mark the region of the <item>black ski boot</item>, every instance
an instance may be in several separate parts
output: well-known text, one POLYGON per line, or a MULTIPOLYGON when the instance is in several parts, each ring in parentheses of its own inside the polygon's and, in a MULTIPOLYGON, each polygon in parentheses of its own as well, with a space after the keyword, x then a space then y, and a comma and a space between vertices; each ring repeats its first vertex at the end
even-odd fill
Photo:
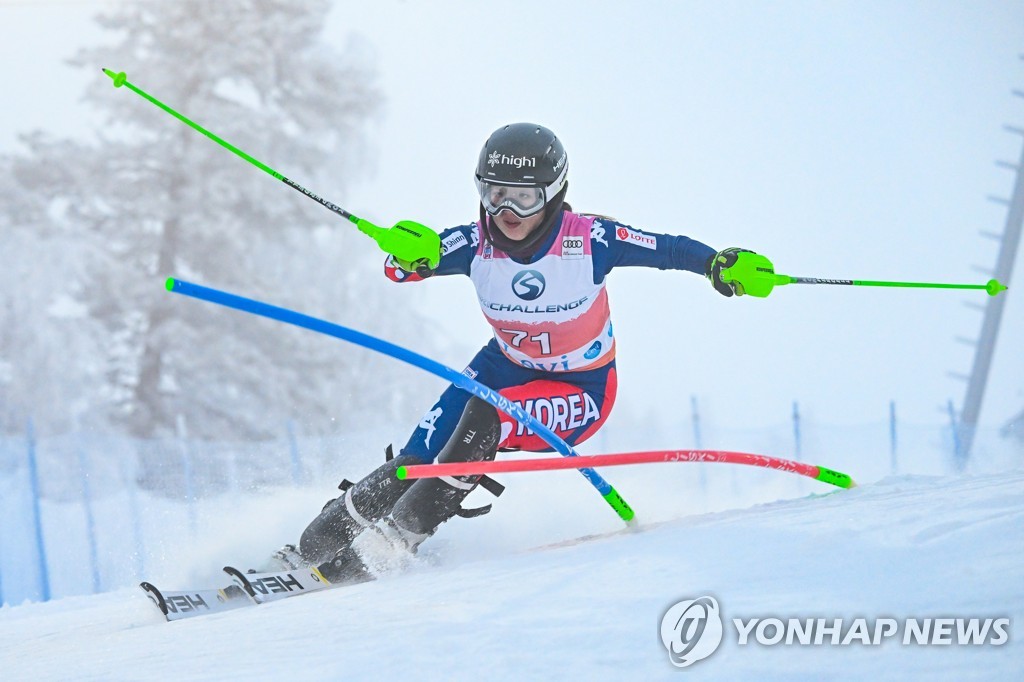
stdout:
MULTIPOLYGON (((455 516, 472 517, 488 513, 490 505, 475 509, 463 509, 460 504, 477 485, 482 485, 496 496, 501 494, 503 486, 484 476, 466 476, 419 479, 398 499, 389 515, 361 534, 354 545, 365 566, 380 572, 387 572, 406 565, 421 543, 433 534, 441 524, 455 516)), ((491 460, 495 457, 500 436, 500 422, 496 408, 474 396, 467 404, 455 430, 437 458, 439 462, 457 462, 491 460)))
POLYGON ((353 540, 360 532, 388 514, 402 494, 412 486, 413 481, 400 481, 395 474, 399 466, 422 463, 417 458, 409 456, 392 457, 384 464, 356 483, 345 481, 338 487, 343 491, 341 496, 327 503, 318 517, 312 521, 302 534, 298 552, 309 565, 321 564, 332 559, 340 552, 348 548, 353 540))

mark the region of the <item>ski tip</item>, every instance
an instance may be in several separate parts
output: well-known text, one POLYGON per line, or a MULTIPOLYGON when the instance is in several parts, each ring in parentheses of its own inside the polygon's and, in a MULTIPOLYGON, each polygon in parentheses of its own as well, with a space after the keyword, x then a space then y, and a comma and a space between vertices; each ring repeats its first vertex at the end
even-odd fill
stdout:
POLYGON ((144 581, 140 583, 140 587, 145 591, 148 596, 166 617, 168 613, 168 608, 165 600, 160 590, 151 583, 144 581))
POLYGON ((165 281, 165 288, 169 291, 173 292, 176 284, 176 280, 172 277, 168 277, 165 281))

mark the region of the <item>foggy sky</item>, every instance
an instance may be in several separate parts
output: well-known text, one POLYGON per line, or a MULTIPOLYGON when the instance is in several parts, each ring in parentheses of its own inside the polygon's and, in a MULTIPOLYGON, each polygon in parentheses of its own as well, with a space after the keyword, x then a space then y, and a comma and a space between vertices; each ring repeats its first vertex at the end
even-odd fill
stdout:
MULTIPOLYGON (((1014 176, 993 162, 1020 160, 1022 139, 1002 130, 1004 123, 1024 127, 1024 99, 1010 94, 1024 84, 1024 2, 522 2, 380 2, 336 2, 325 39, 340 44, 356 33, 368 58, 376 61, 387 103, 373 140, 375 152, 348 193, 333 191, 328 179, 354 169, 326 168, 320 178, 295 179, 357 214, 383 224, 411 218, 440 229, 474 220, 477 206, 472 176, 479 147, 493 128, 524 119, 551 127, 562 139, 569 153, 569 200, 576 209, 610 215, 637 228, 691 236, 719 249, 739 245, 768 255, 781 273, 816 277, 982 283, 990 277, 971 266, 994 267, 998 245, 977 232, 1002 230, 1007 211, 985 195, 1009 196, 1014 176)), ((965 384, 946 374, 970 372, 973 349, 954 338, 977 336, 982 316, 963 303, 985 303, 985 293, 800 286, 781 287, 769 299, 724 299, 697 275, 625 268, 611 273, 608 290, 619 344, 619 418, 689 419, 689 397, 696 394, 708 419, 738 427, 787 420, 794 399, 817 421, 840 424, 884 421, 893 398, 903 420, 944 424, 946 400, 962 403, 965 384)), ((89 19, 106 2, 0 3, 0 36, 4 105, 0 110, 0 152, 18 151, 15 135, 39 128, 55 135, 88 136, 97 119, 78 100, 84 88, 111 87, 98 68, 122 69, 144 90, 147 76, 121 64, 96 65, 95 73, 69 69, 62 63, 80 47, 106 39, 89 19)), ((461 368, 489 335, 467 278, 436 278, 411 291, 381 279, 365 283, 392 296, 417 296, 453 341, 441 362, 461 368)), ((1017 262, 981 422, 996 427, 1024 409, 1024 306, 1013 290, 1022 284, 1017 262)), ((288 175, 287 161, 245 150, 288 175)), ((305 311, 345 323, 345 310, 305 311)))

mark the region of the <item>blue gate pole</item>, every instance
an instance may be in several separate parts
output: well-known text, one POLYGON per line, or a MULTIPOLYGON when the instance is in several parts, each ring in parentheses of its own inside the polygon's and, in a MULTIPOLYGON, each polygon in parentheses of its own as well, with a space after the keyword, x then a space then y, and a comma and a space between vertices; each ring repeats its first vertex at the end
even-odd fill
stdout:
POLYGON ((41 497, 37 464, 35 435, 33 422, 30 417, 27 424, 27 432, 28 450, 27 454, 30 489, 32 497, 33 512, 38 561, 41 601, 50 601, 51 591, 41 515, 41 497))
POLYGON ((798 402, 794 400, 792 409, 793 427, 794 432, 795 458, 796 461, 802 461, 801 452, 801 439, 800 418, 798 402))
POLYGON ((951 398, 948 402, 948 413, 949 413, 953 447, 954 465, 959 469, 963 469, 962 455, 959 435, 955 409, 951 398))
POLYGON ((896 413, 895 400, 890 400, 890 435, 891 457, 891 473, 896 474, 898 470, 897 447, 897 430, 896 413))
POLYGON ((0 607, 4 606, 3 585, 2 577, 3 571, 3 547, 2 536, 0 536, 0 607))
MULTIPOLYGON (((207 287, 169 278, 165 285, 169 291, 272 319, 344 340, 380 352, 434 374, 490 404, 532 430, 561 455, 569 457, 579 456, 574 449, 516 403, 458 371, 409 350, 355 330, 289 310, 207 287)), ((635 514, 626 501, 605 479, 592 468, 582 468, 578 470, 622 519, 628 523, 632 522, 635 514)))
POLYGON ((5 603, 3 593, 2 571, 3 555, 2 546, 2 542, 0 542, 0 607, 3 607, 5 603))
POLYGON ((188 443, 188 432, 184 415, 178 414, 176 421, 176 433, 179 443, 179 450, 183 467, 183 479, 189 525, 192 538, 196 537, 198 531, 197 508, 196 510, 197 497, 195 489, 191 448, 188 443))
POLYGON ((101 590, 101 583, 96 532, 96 526, 89 477, 89 464, 87 455, 80 443, 76 443, 76 447, 82 483, 83 497, 83 504, 86 517, 89 550, 92 578, 92 593, 97 595, 101 590))
POLYGON ((290 420, 286 424, 289 444, 293 484, 298 487, 302 482, 302 469, 298 447, 294 429, 294 422, 290 420))
POLYGON ((131 472, 126 470, 125 460, 121 458, 120 473, 126 494, 129 514, 131 518, 134 544, 134 557, 135 577, 140 578, 145 575, 145 547, 136 490, 136 481, 134 475, 130 475, 131 472))
MULTIPOLYGON (((702 442, 697 397, 691 394, 691 413, 694 443, 695 449, 702 449, 702 442)), ((699 465, 699 482, 702 492, 706 493, 707 485, 706 468, 699 465)))

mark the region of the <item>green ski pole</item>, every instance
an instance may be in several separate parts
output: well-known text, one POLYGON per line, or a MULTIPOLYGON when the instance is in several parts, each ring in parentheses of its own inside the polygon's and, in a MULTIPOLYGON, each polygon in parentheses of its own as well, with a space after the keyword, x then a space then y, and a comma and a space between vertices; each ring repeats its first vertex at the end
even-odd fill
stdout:
POLYGON ((991 296, 995 296, 1008 289, 1007 287, 993 278, 984 284, 931 283, 918 282, 836 279, 830 279, 806 277, 794 277, 787 275, 777 274, 771 261, 762 255, 751 252, 743 252, 732 267, 723 269, 721 275, 722 281, 735 282, 742 286, 744 294, 756 297, 767 297, 775 287, 792 284, 812 284, 887 287, 984 290, 991 296))
POLYGON ((967 289, 984 290, 992 297, 1009 288, 993 278, 984 284, 931 283, 896 281, 851 280, 835 279, 827 279, 804 277, 792 277, 784 275, 776 275, 777 279, 775 286, 791 284, 815 284, 861 286, 920 288, 951 289, 967 289))
POLYGON ((382 250, 410 263, 426 259, 431 268, 436 267, 440 258, 440 239, 436 232, 425 226, 412 221, 401 221, 391 228, 382 228, 352 214, 344 209, 312 192, 199 125, 129 82, 124 72, 115 73, 104 67, 103 72, 112 79, 115 88, 125 87, 241 158, 354 224, 360 231, 374 239, 382 250))

